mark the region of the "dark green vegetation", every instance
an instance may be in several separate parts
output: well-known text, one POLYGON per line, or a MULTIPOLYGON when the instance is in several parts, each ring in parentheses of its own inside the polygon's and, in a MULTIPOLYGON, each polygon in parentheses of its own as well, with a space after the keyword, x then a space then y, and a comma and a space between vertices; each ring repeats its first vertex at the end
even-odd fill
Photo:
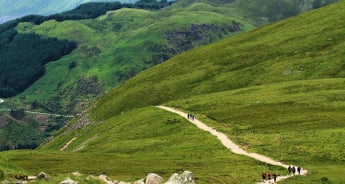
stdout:
POLYGON ((15 30, 11 29, 1 33, 0 54, 0 59, 1 63, 0 72, 0 97, 10 97, 18 94, 28 87, 44 74, 45 72, 44 66, 47 62, 59 59, 64 55, 68 54, 76 47, 75 43, 64 40, 58 40, 54 38, 43 39, 39 36, 35 34, 18 34, 15 30))
POLYGON ((60 116, 56 117, 47 115, 38 115, 25 113, 24 109, 11 109, 9 113, 4 112, 0 112, 0 150, 26 149, 33 149, 40 145, 45 139, 54 134, 54 132, 60 129, 70 118, 60 116))
MULTIPOLYGON (((114 178, 129 181, 133 181, 145 176, 149 172, 155 172, 165 177, 170 176, 173 171, 190 170, 195 173, 198 183, 254 183, 260 180, 261 171, 271 170, 283 175, 286 171, 281 168, 272 167, 248 158, 231 154, 214 137, 198 129, 179 116, 149 106, 164 104, 173 106, 195 114, 206 123, 225 133, 245 149, 263 154, 286 163, 300 165, 310 171, 309 176, 290 179, 284 183, 345 183, 343 172, 345 143, 343 139, 345 132, 344 116, 345 106, 344 96, 345 88, 344 58, 345 34, 344 14, 345 2, 342 2, 261 28, 183 53, 161 64, 148 69, 125 82, 104 96, 94 104, 88 112, 75 119, 57 133, 54 138, 35 151, 18 151, 4 152, 0 154, 1 167, 6 177, 19 172, 34 174, 43 170, 58 177, 76 170, 86 174, 97 174, 104 171, 114 178), (75 140, 62 152, 58 151, 71 140, 75 140)), ((49 21, 37 27, 30 24, 21 24, 17 30, 32 30, 49 35, 58 34, 56 30, 64 28, 72 32, 76 30, 69 29, 75 22, 64 21, 64 27, 58 27, 56 21, 49 21)), ((116 40, 105 40, 84 21, 79 21, 78 25, 93 33, 93 41, 101 40, 110 45, 116 40)), ((95 22, 110 19, 133 10, 124 9, 101 16, 95 22)), ((84 63, 79 61, 73 64, 69 61, 72 70, 84 63)), ((141 16, 154 16, 152 12, 142 11, 141 16)), ((85 41, 87 36, 80 33, 80 39, 85 41)), ((145 30, 140 29, 127 34, 134 34, 145 30)), ((161 27, 154 27, 151 29, 159 32, 161 27)), ((69 37, 62 34, 63 39, 69 37)), ((99 45, 99 50, 105 49, 99 45)))
MULTIPOLYGON (((45 38, 33 33, 24 34, 20 33, 18 34, 15 28, 20 22, 29 22, 38 25, 46 21, 53 19, 59 21, 71 20, 90 19, 95 18, 111 10, 115 10, 126 7, 132 7, 130 8, 140 7, 150 9, 158 9, 171 4, 167 2, 159 2, 155 1, 144 2, 140 1, 133 5, 131 4, 122 4, 117 2, 113 3, 91 3, 80 5, 75 9, 62 13, 49 16, 43 16, 31 15, 12 21, 0 26, 0 59, 1 63, 0 74, 0 97, 11 97, 16 95, 26 89, 41 77, 45 72, 44 65, 50 61, 58 60, 63 56, 68 54, 76 48, 76 42, 70 42, 66 40, 58 40, 56 37, 52 38, 45 38)), ((71 70, 73 66, 70 65, 71 70)))

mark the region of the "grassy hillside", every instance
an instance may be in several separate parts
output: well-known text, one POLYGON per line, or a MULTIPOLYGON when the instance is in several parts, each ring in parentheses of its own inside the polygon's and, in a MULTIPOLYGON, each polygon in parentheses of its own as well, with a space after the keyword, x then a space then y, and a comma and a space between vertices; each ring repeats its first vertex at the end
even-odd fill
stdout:
MULTIPOLYGON (((266 165, 253 160, 232 154, 220 144, 216 138, 205 132, 201 131, 196 127, 188 122, 183 118, 156 108, 149 107, 131 111, 112 118, 100 124, 94 126, 90 126, 75 132, 65 132, 63 137, 60 137, 51 143, 43 147, 37 151, 14 151, 1 153, 1 156, 18 167, 23 169, 26 173, 33 174, 44 171, 58 178, 56 175, 71 173, 77 171, 84 174, 91 174, 96 175, 103 172, 115 179, 123 180, 132 182, 146 176, 150 172, 158 173, 166 179, 171 176, 172 173, 185 170, 189 170, 194 173, 198 183, 229 183, 228 181, 235 183, 253 183, 257 180, 257 171, 268 169, 266 165), (50 151, 60 149, 60 147, 74 137, 78 137, 75 141, 71 143, 65 152, 50 151), (245 171, 239 173, 239 169, 245 171)), ((273 167, 272 169, 282 174, 286 171, 279 168, 273 167)))
POLYGON ((345 7, 344 1, 324 8, 320 11, 311 11, 297 17, 286 20, 243 34, 220 41, 216 43, 181 54, 158 67, 154 67, 149 69, 130 80, 125 82, 121 87, 112 91, 99 100, 90 111, 95 120, 106 119, 128 109, 149 105, 156 105, 176 99, 188 97, 194 95, 210 93, 241 88, 249 86, 307 79, 338 78, 344 77, 343 52, 341 48, 345 45, 343 39, 345 25, 338 20, 343 16, 339 7, 345 7))
POLYGON ((304 1, 292 0, 258 0, 254 1, 248 0, 238 0, 234 2, 233 6, 239 9, 244 10, 243 12, 246 18, 248 18, 254 22, 254 24, 259 25, 266 24, 270 22, 273 22, 284 19, 288 17, 294 16, 302 12, 304 12, 324 6, 338 1, 340 0, 308 0, 304 1))
MULTIPOLYGON (((56 175, 66 174, 77 170, 87 174, 96 174, 103 171, 115 178, 132 181, 146 175, 149 172, 156 172, 166 177, 175 171, 190 170, 195 173, 198 183, 254 183, 260 180, 261 171, 271 170, 282 175, 287 171, 283 169, 266 165, 245 157, 233 155, 220 144, 215 138, 193 126, 180 117, 153 107, 158 104, 166 104, 194 114, 208 124, 225 133, 245 149, 263 154, 290 164, 300 165, 311 172, 305 177, 295 177, 281 183, 344 183, 345 179, 342 172, 344 163, 344 113, 345 107, 344 94, 345 86, 343 58, 345 25, 342 20, 344 16, 345 1, 246 33, 222 40, 216 43, 185 52, 164 63, 151 68, 128 80, 96 102, 87 113, 76 119, 59 131, 53 139, 40 147, 37 151, 4 152, 0 154, 0 162, 12 164, 0 168, 7 173, 23 172, 33 174, 43 170, 56 175), (63 153, 58 151, 72 138, 76 138, 63 153)), ((70 22, 66 21, 65 30, 74 25, 70 22)), ((54 32, 53 27, 46 32, 54 32)), ((107 18, 103 16, 99 20, 107 18)))
MULTIPOLYGON (((72 21, 57 22, 50 20, 38 26, 27 23, 20 24, 16 29, 22 33, 37 33, 45 37, 56 37, 78 42, 79 49, 69 56, 65 57, 57 62, 47 65, 46 75, 37 82, 21 95, 13 99, 13 103, 29 105, 35 103, 42 110, 58 113, 74 113, 79 112, 86 108, 91 101, 143 70, 166 60, 177 54, 215 41, 239 32, 247 31, 254 28, 254 25, 260 25, 279 20, 335 1, 320 1, 312 0, 304 3, 287 0, 280 3, 276 1, 255 1, 255 3, 244 0, 233 1, 215 0, 202 1, 198 0, 178 1, 173 6, 157 11, 147 11, 128 9, 111 12, 94 20, 72 21), (289 12, 280 11, 280 9, 288 6, 289 12), (315 2, 320 2, 316 7, 315 2), (259 12, 256 7, 261 7, 259 12)), ((66 19, 75 19, 77 10, 66 19)), ((40 17, 33 17, 35 21, 46 19, 40 17)))
MULTIPOLYGON (((165 63, 149 69, 126 82, 118 88, 107 94, 96 103, 88 113, 94 122, 106 122, 114 118, 118 115, 139 107, 166 103, 196 114, 201 119, 227 134, 246 149, 264 154, 285 162, 301 165, 310 170, 310 176, 295 178, 285 182, 304 183, 341 183, 345 181, 341 171, 344 163, 344 143, 343 139, 345 127, 343 123, 344 101, 343 95, 345 88, 343 61, 344 33, 345 26, 340 20, 342 15, 341 8, 345 7, 345 1, 330 6, 253 31, 220 41, 214 44, 196 49, 177 56, 165 63)), ((60 135, 56 140, 46 145, 44 149, 55 149, 71 138, 60 135)), ((91 150, 93 145, 99 146, 101 144, 92 144, 87 147, 91 150)), ((87 134, 83 134, 85 140, 91 138, 87 134)))
POLYGON ((286 163, 293 163, 301 165, 310 171, 311 176, 296 179, 285 183, 320 183, 321 178, 328 178, 330 183, 341 183, 345 181, 342 171, 343 164, 345 163, 344 153, 345 147, 345 142, 343 138, 345 134, 344 114, 345 108, 345 100, 344 96, 345 88, 345 78, 337 79, 327 79, 294 81, 283 83, 257 86, 210 94, 197 96, 190 98, 168 103, 169 106, 174 106, 187 112, 199 113, 197 116, 228 135, 233 140, 251 152, 256 152, 271 156, 286 163))
POLYGON ((234 17, 230 8, 226 7, 213 6, 205 3, 193 4, 183 7, 178 2, 171 7, 156 11, 133 9, 122 9, 117 11, 109 12, 105 15, 93 20, 86 20, 57 22, 53 20, 47 21, 38 26, 28 23, 21 23, 17 28, 18 32, 27 33, 34 32, 44 36, 70 40, 78 42, 78 48, 71 54, 54 63, 46 64, 46 74, 23 93, 13 100, 19 103, 29 103, 38 102, 44 109, 56 112, 78 112, 85 108, 94 98, 145 69, 166 60, 176 54, 195 47, 206 44, 235 33, 254 28, 250 24, 243 20, 234 17))

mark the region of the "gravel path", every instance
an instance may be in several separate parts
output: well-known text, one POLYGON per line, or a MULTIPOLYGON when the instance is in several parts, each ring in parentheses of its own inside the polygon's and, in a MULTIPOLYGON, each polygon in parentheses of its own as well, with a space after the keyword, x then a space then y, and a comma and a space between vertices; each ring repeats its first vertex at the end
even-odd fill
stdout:
MULTIPOLYGON (((276 161, 271 158, 255 153, 251 153, 244 150, 237 145, 232 141, 223 133, 217 131, 211 127, 208 126, 202 122, 195 118, 192 120, 187 118, 187 113, 168 107, 164 106, 157 106, 158 108, 163 109, 167 111, 175 113, 185 118, 199 128, 210 133, 218 138, 224 146, 232 151, 233 153, 247 156, 268 164, 279 166, 283 167, 287 169, 289 165, 283 163, 278 161, 276 161)), ((288 178, 293 176, 295 175, 288 175, 284 176, 278 176, 276 181, 280 181, 288 178)), ((306 175, 308 171, 304 169, 301 170, 301 175, 306 175)), ((257 184, 260 184, 264 182, 261 182, 257 184)))

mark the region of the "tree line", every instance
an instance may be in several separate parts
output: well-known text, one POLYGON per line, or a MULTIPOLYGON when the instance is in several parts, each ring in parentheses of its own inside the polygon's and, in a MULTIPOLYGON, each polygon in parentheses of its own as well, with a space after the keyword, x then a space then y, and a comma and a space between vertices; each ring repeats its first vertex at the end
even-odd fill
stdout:
POLYGON ((166 0, 159 1, 155 0, 141 0, 133 4, 124 4, 117 2, 91 3, 83 4, 72 10, 61 13, 48 16, 30 15, 14 20, 5 23, 0 26, 0 97, 12 97, 23 91, 31 85, 45 73, 45 69, 44 65, 49 62, 57 60, 73 51, 77 46, 76 42, 65 40, 60 40, 56 38, 45 38, 33 33, 28 34, 18 33, 15 28, 20 22, 30 22, 36 25, 38 25, 48 20, 54 19, 58 21, 88 19, 92 19, 104 14, 108 11, 120 9, 125 7, 130 8, 159 9, 172 4, 173 3, 166 0))

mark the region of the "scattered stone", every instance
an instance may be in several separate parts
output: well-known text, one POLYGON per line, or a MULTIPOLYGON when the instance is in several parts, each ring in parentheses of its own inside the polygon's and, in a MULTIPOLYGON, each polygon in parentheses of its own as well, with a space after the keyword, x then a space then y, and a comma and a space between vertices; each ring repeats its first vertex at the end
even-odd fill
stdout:
POLYGON ((79 177, 82 175, 80 173, 76 171, 77 172, 73 172, 72 175, 79 177))
POLYGON ((132 184, 128 182, 119 181, 121 182, 115 183, 116 184, 132 184))
POLYGON ((145 184, 162 184, 163 180, 164 179, 160 176, 154 173, 149 173, 151 174, 147 174, 149 175, 147 176, 145 184))
POLYGON ((37 176, 28 176, 27 180, 29 181, 33 181, 37 179, 37 176))
POLYGON ((195 184, 193 177, 194 179, 194 177, 192 172, 188 171, 184 171, 183 173, 179 175, 179 174, 176 173, 172 175, 169 179, 165 184, 195 184))
POLYGON ((46 179, 50 176, 49 175, 43 172, 41 172, 37 175, 37 179, 46 179))
POLYGON ((63 181, 59 183, 62 184, 78 184, 78 182, 71 180, 73 179, 67 178, 63 181))
POLYGON ((134 182, 133 184, 145 184, 145 179, 141 179, 139 180, 134 182))
POLYGON ((116 184, 119 182, 115 182, 113 181, 108 177, 104 174, 103 174, 98 177, 99 179, 107 184, 116 184))

